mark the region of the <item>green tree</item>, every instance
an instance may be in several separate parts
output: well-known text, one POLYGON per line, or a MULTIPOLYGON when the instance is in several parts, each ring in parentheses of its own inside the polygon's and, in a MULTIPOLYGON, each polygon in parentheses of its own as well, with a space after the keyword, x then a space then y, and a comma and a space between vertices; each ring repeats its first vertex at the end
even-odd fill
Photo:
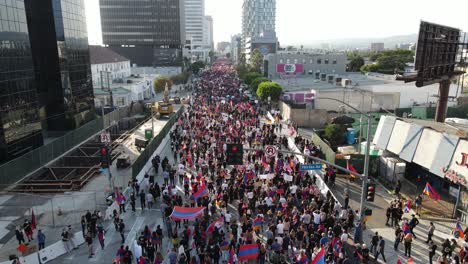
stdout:
POLYGON ((161 76, 154 80, 153 85, 153 87, 156 93, 162 92, 165 90, 166 82, 170 91, 173 84, 172 80, 170 78, 163 76, 161 76))
POLYGON ((247 85, 250 85, 254 79, 261 77, 263 76, 260 73, 256 72, 249 72, 245 74, 243 78, 242 78, 247 85))
POLYGON ((180 85, 178 84, 183 84, 187 83, 189 76, 190 78, 191 73, 187 71, 185 71, 177 75, 171 76, 170 79, 171 80, 173 84, 180 85))
POLYGON ((279 84, 275 82, 267 81, 268 82, 263 82, 258 85, 258 88, 256 92, 257 95, 264 100, 265 100, 270 96, 272 101, 278 101, 282 93, 282 86, 279 84))
POLYGON ((264 77, 259 77, 257 78, 256 78, 251 82, 250 87, 252 91, 252 92, 256 94, 258 87, 261 84, 259 83, 265 82, 272 81, 264 77))
POLYGON ((326 125, 325 129, 324 134, 325 139, 327 139, 331 146, 336 146, 342 144, 345 140, 345 127, 341 125, 331 124, 327 125, 326 125))
POLYGON ((359 55, 354 55, 350 57, 348 57, 350 61, 347 66, 349 72, 359 72, 361 67, 364 65, 364 59, 359 55))
POLYGON ((261 68, 263 64, 263 54, 258 50, 260 49, 254 49, 251 55, 250 62, 250 64, 252 71, 259 72, 261 72, 261 68))
POLYGON ((407 63, 414 61, 414 52, 410 50, 397 49, 395 50, 387 50, 379 53, 374 64, 365 65, 360 69, 365 72, 378 72, 382 73, 391 74, 395 73, 395 71, 403 71, 407 63))
POLYGON ((197 61, 193 63, 192 63, 191 67, 191 71, 195 74, 198 74, 202 68, 203 69, 205 67, 205 63, 202 61, 197 61))

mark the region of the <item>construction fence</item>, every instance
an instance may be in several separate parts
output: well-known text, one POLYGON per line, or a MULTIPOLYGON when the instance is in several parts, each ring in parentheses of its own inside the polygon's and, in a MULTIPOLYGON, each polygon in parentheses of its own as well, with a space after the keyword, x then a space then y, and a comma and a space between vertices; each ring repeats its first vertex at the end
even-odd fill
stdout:
POLYGON ((2 203, 2 215, 6 217, 16 218, 13 224, 18 225, 24 223, 24 219, 31 220, 33 208, 37 224, 42 227, 62 227, 70 225, 75 226, 80 225, 81 217, 87 213, 87 211, 92 212, 99 209, 103 214, 107 207, 105 190, 101 191, 75 192, 60 194, 53 194, 47 195, 23 193, 0 193, 4 197, 13 197, 2 203))
POLYGON ((8 162, 4 164, 0 165, 0 189, 1 189, 19 181, 29 174, 38 169, 76 147, 92 136, 100 132, 103 128, 108 127, 117 122, 122 118, 126 117, 134 111, 128 107, 122 107, 124 108, 119 108, 105 115, 104 118, 99 117, 74 130, 67 133, 63 136, 55 139, 53 141, 31 151, 22 156, 8 162))
POLYGON ((132 166, 132 178, 136 178, 139 173, 144 167, 147 162, 151 159, 151 157, 166 136, 168 134, 172 127, 178 119, 180 115, 184 110, 183 105, 176 113, 170 116, 170 118, 164 126, 162 130, 151 140, 144 150, 135 161, 132 166))

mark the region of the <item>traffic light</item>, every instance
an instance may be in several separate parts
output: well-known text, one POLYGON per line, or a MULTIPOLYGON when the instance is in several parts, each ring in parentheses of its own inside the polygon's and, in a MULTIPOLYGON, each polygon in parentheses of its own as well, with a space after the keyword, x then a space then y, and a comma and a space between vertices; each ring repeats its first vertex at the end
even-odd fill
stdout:
POLYGON ((229 165, 242 165, 243 163, 243 145, 241 144, 227 144, 226 159, 226 164, 229 165))
POLYGON ((375 195, 376 185, 372 183, 368 183, 367 186, 367 199, 365 199, 369 202, 373 202, 375 198, 375 195))
POLYGON ((100 151, 101 159, 101 167, 104 168, 109 168, 110 164, 111 164, 110 160, 110 152, 108 147, 106 146, 102 147, 101 147, 100 151))

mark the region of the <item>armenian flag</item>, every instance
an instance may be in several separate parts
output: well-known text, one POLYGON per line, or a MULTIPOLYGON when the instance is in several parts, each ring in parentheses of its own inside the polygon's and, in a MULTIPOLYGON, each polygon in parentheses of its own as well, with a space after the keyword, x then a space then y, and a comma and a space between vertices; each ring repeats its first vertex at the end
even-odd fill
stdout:
POLYGON ((459 233, 461 239, 462 237, 462 240, 465 236, 463 229, 460 223, 461 222, 457 222, 456 224, 456 228, 455 228, 459 233))
POLYGON ((195 218, 201 215, 205 209, 205 207, 187 207, 175 206, 170 216, 175 219, 178 220, 190 220, 195 218))
POLYGON ((201 185, 199 190, 191 196, 191 199, 194 200, 198 200, 200 198, 208 196, 208 191, 206 187, 206 185, 201 185))
POLYGON ((311 264, 325 264, 325 252, 323 246, 311 262, 311 264))
POLYGON ((307 256, 307 255, 306 256, 305 254, 301 256, 300 254, 297 258, 297 264, 307 264, 308 260, 309 260, 307 256))
POLYGON ((410 198, 409 200, 408 198, 405 204, 404 211, 405 213, 409 213, 411 209, 412 205, 410 198))
POLYGON ((262 165, 265 169, 269 169, 269 164, 267 162, 265 157, 263 157, 262 160, 262 165))
MULTIPOLYGON (((348 159, 347 161, 347 169, 356 173, 358 173, 358 172, 355 168, 349 161, 348 159)), ((352 174, 349 175, 353 178, 356 178, 356 176, 352 174)))
POLYGON ((257 244, 244 244, 246 245, 241 245, 239 246, 238 259, 240 261, 252 259, 256 259, 258 257, 259 253, 259 249, 257 244))
POLYGON ((224 217, 222 217, 218 219, 211 223, 207 228, 206 232, 208 233, 212 233, 214 230, 217 224, 222 223, 223 223, 224 219, 224 217))
POLYGON ((440 196, 435 190, 429 183, 430 182, 426 182, 426 185, 423 191, 423 195, 424 194, 428 196, 432 199, 436 200, 440 200, 440 196))
POLYGON ((263 218, 259 217, 257 217, 253 222, 253 230, 260 230, 262 228, 263 222, 263 218))

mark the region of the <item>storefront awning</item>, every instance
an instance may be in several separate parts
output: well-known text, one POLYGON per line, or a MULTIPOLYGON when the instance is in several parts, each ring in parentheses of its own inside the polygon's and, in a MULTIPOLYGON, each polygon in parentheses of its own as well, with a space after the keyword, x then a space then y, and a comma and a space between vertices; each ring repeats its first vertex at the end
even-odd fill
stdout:
POLYGON ((373 139, 373 143, 379 148, 384 150, 387 149, 387 146, 389 142, 396 120, 396 118, 392 116, 381 116, 380 120, 373 139))
POLYGON ((423 131, 413 159, 413 163, 414 162, 428 169, 432 173, 441 177, 444 177, 444 174, 441 168, 446 167, 450 164, 451 159, 459 138, 453 135, 444 134, 429 128, 425 128, 423 131))
POLYGON ((459 141, 451 160, 450 165, 448 169, 444 168, 444 176, 450 179, 452 182, 461 184, 468 188, 468 140, 463 139, 459 141))
POLYGON ((416 149, 424 127, 416 124, 408 123, 400 120, 396 120, 387 148, 387 150, 391 151, 397 155, 402 159, 408 162, 412 162, 416 149))

